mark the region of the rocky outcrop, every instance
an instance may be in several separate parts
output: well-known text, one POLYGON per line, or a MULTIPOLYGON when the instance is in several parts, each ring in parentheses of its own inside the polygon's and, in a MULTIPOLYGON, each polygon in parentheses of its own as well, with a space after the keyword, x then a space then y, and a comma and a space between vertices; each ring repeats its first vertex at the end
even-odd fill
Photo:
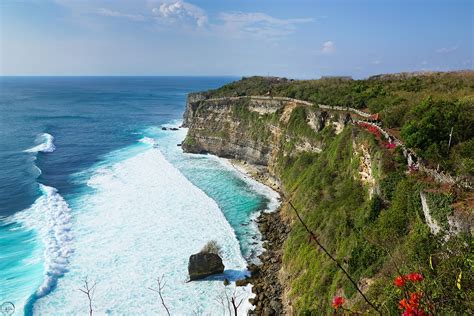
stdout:
POLYGON ((441 227, 439 226, 437 222, 431 215, 430 210, 425 194, 421 190, 420 195, 420 197, 422 205, 422 208, 426 223, 430 229, 432 234, 436 235, 437 234, 441 231, 441 227))
POLYGON ((279 278, 282 261, 283 244, 290 230, 289 226, 283 221, 279 211, 271 213, 262 213, 257 221, 264 240, 265 252, 259 257, 263 263, 258 266, 252 263, 249 267, 252 276, 239 284, 244 285, 249 282, 253 284, 252 292, 256 295, 250 301, 256 308, 248 314, 253 315, 282 315, 286 314, 285 307, 282 301, 284 290, 279 278))
POLYGON ((224 265, 221 258, 218 254, 211 253, 207 253, 199 252, 201 253, 194 254, 190 256, 188 266, 188 271, 190 280, 196 280, 201 279, 214 274, 219 274, 224 272, 224 265))
MULTIPOLYGON (((192 153, 211 153, 221 157, 244 160, 251 164, 266 166, 270 175, 275 176, 274 169, 274 158, 280 148, 282 139, 281 126, 286 125, 294 109, 302 106, 306 108, 308 125, 316 132, 320 132, 325 126, 333 126, 336 133, 340 132, 350 117, 349 111, 328 109, 324 106, 315 106, 308 102, 286 98, 254 97, 237 97, 208 99, 205 94, 194 93, 189 95, 184 115, 183 126, 189 128, 187 136, 182 145, 184 151, 192 153)), ((322 150, 322 144, 314 140, 302 139, 296 140, 296 150, 318 152, 322 150)), ((291 135, 285 135, 285 141, 289 142, 291 135)))
MULTIPOLYGON (((407 149, 401 141, 377 124, 366 122, 371 118, 371 114, 350 107, 334 106, 313 103, 296 99, 283 97, 248 96, 221 98, 209 98, 208 93, 191 93, 188 97, 183 126, 188 127, 194 126, 193 130, 199 129, 198 124, 207 110, 215 113, 208 118, 203 121, 213 120, 218 126, 224 113, 231 111, 235 104, 243 101, 247 102, 246 108, 250 111, 263 116, 267 114, 279 114, 280 120, 286 122, 293 109, 299 106, 309 109, 307 124, 316 131, 320 131, 329 124, 333 125, 336 134, 340 133, 348 123, 363 123, 372 125, 379 130, 384 137, 393 141, 397 146, 401 146, 407 159, 408 166, 411 166, 410 157, 416 157, 412 150, 407 149)), ((263 141, 255 142, 248 138, 241 138, 228 142, 222 133, 210 133, 206 135, 200 132, 192 136, 192 130, 182 148, 188 152, 199 153, 209 152, 223 157, 240 159, 262 165, 268 165, 272 150, 267 147, 270 142, 263 141), (226 144, 234 146, 227 151, 222 151, 221 147, 226 144)), ((418 159, 416 168, 441 183, 459 186, 466 189, 472 190, 474 186, 472 182, 472 177, 464 176, 455 176, 439 170, 434 170, 418 159)), ((239 121, 228 121, 230 130, 239 121)), ((278 126, 267 126, 267 130, 278 131, 278 126)), ((275 145, 278 139, 271 139, 275 145)), ((207 127, 216 126, 214 123, 207 127)), ((246 135, 244 131, 240 136, 246 135)))
POLYGON ((380 194, 376 179, 374 175, 374 170, 375 166, 373 166, 374 162, 374 159, 370 153, 368 148, 363 144, 358 145, 354 141, 353 146, 355 151, 359 156, 359 166, 358 171, 361 182, 367 187, 370 199, 375 193, 380 194))
MULTIPOLYGON (((257 101, 245 104, 230 102, 224 99, 211 100, 202 101, 194 95, 191 99, 188 99, 187 106, 184 117, 183 126, 190 128, 186 139, 182 145, 185 151, 193 153, 204 153, 208 152, 226 158, 243 159, 253 164, 262 165, 267 165, 270 157, 271 150, 270 133, 264 134, 255 129, 250 120, 245 121, 237 118, 240 115, 247 115, 249 119, 254 117, 258 118, 262 115, 268 115, 282 107, 280 103, 259 105, 257 101), (244 113, 240 113, 236 110, 239 106, 244 113), (253 137, 248 137, 250 133, 253 137)), ((263 126, 260 130, 264 132, 269 130, 267 126, 263 126)))
MULTIPOLYGON (((296 155, 300 152, 308 152, 317 154, 324 150, 324 143, 317 137, 307 137, 288 129, 293 112, 297 109, 303 107, 306 122, 316 135, 328 127, 336 134, 341 132, 345 125, 352 121, 352 112, 338 109, 334 110, 329 107, 323 109, 308 102, 297 102, 291 99, 253 98, 232 98, 206 99, 204 95, 192 94, 188 99, 183 125, 189 128, 187 136, 181 147, 187 152, 196 153, 211 153, 218 156, 243 161, 247 164, 246 169, 253 169, 252 176, 258 180, 284 193, 279 181, 280 177, 278 162, 283 152, 282 147, 292 145, 288 155, 296 155)), ((290 229, 280 218, 280 214, 276 212, 271 214, 262 214, 258 221, 260 230, 264 238, 266 251, 259 257, 263 263, 259 266, 251 265, 249 269, 252 273, 251 279, 246 281, 253 284, 253 290, 256 295, 252 302, 255 306, 255 315, 277 315, 286 314, 290 309, 288 300, 281 300, 288 295, 289 288, 283 284, 288 283, 281 268, 283 244, 290 229)))

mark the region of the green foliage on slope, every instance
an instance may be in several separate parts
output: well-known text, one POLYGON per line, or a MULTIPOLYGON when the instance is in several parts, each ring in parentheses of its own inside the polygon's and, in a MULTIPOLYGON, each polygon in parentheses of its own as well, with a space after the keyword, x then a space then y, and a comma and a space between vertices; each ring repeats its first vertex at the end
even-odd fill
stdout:
MULTIPOLYGON (((472 159, 473 152, 462 151, 463 143, 473 139, 474 135, 474 103, 445 101, 435 101, 430 97, 414 107, 409 113, 410 119, 402 126, 401 135, 408 147, 417 149, 418 155, 432 162, 442 164, 444 168, 452 168, 456 161, 454 159, 450 159, 450 155, 454 156, 458 156, 466 162, 472 159), (454 148, 449 148, 450 134, 451 136, 451 144, 454 148)), ((473 164, 471 160, 464 168, 458 165, 456 169, 469 174, 474 175, 473 164)))
MULTIPOLYGON (((407 165, 400 148, 389 150, 376 141, 373 135, 350 124, 338 136, 330 124, 318 132, 308 125, 308 113, 316 109, 309 107, 295 107, 287 123, 279 120, 281 113, 262 115, 249 111, 245 99, 242 103, 236 102, 231 116, 249 137, 261 144, 273 146, 269 126, 277 126, 281 136, 275 163, 272 167, 281 181, 284 193, 296 207, 309 227, 359 284, 370 300, 378 305, 383 315, 401 315, 398 305, 404 291, 394 286, 393 281, 396 276, 412 272, 422 273, 424 277, 420 290, 436 315, 474 315, 474 245, 470 231, 445 239, 446 234, 449 229, 448 217, 454 213, 453 204, 459 202, 457 191, 449 191, 432 181, 426 181, 421 175, 407 173, 407 165), (375 189, 371 197, 359 174, 361 145, 370 153, 375 189), (429 203, 431 215, 444 230, 437 235, 433 235, 425 220, 419 192, 424 192, 429 203), (323 149, 320 154, 308 149, 307 144, 323 149)), ((384 126, 401 130, 401 139, 417 152, 420 157, 460 175, 474 175, 474 112, 474 72, 456 73, 440 73, 422 76, 396 75, 382 76, 361 80, 332 79, 297 81, 275 78, 251 77, 226 85, 219 89, 207 92, 207 97, 263 95, 270 91, 273 96, 293 97, 318 103, 366 108, 381 113, 384 126), (449 135, 452 127, 453 131, 451 146, 448 151, 449 135)), ((330 302, 334 296, 341 295, 347 299, 346 306, 356 310, 374 314, 347 278, 326 255, 314 245, 288 205, 284 205, 283 212, 292 222, 292 228, 284 246, 283 275, 294 310, 300 315, 329 315, 334 312, 330 302)))
MULTIPOLYGON (((290 151, 282 153, 279 160, 279 170, 286 194, 300 212, 306 223, 316 234, 321 242, 347 269, 360 284, 369 284, 368 293, 370 300, 380 305, 384 315, 399 315, 398 303, 401 293, 392 283, 398 269, 403 273, 417 271, 425 274, 424 291, 428 294, 438 314, 468 314, 473 312, 471 303, 473 299, 472 257, 471 236, 452 237, 448 244, 432 235, 424 220, 419 193, 428 186, 416 178, 405 174, 406 165, 396 160, 397 155, 380 148, 372 136, 348 125, 340 135, 322 132, 326 146, 321 154, 305 152, 296 154, 290 151), (372 167, 380 184, 380 194, 370 199, 366 189, 361 183, 358 172, 359 159, 356 154, 355 143, 364 145, 373 157, 381 157, 381 163, 372 167), (456 278, 460 271, 464 271, 461 290, 456 287, 456 278)), ((309 241, 308 234, 298 222, 294 221, 294 225, 285 245, 284 254, 285 275, 290 275, 290 294, 297 312, 303 315, 317 315, 332 313, 331 300, 333 296, 342 294, 349 299, 354 309, 362 311, 369 309, 346 277, 325 254, 309 241)), ((297 129, 289 128, 300 118, 301 113, 295 110, 290 120, 286 133, 293 137, 306 137, 306 128, 297 129)), ((286 206, 285 212, 295 220, 292 210, 286 206)))

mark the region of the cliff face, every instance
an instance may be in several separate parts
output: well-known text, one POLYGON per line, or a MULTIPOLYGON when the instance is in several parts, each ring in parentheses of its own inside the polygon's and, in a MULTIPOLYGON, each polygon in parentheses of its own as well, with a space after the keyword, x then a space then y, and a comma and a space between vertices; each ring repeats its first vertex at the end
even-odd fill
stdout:
POLYGON ((185 151, 192 153, 210 153, 222 157, 243 160, 258 167, 260 171, 264 173, 268 184, 277 189, 281 189, 278 184, 279 173, 278 175, 277 161, 282 152, 282 147, 292 143, 292 152, 284 155, 292 155, 303 152, 321 152, 324 143, 319 139, 312 137, 311 133, 319 133, 323 128, 328 126, 334 129, 336 134, 341 132, 350 119, 349 114, 344 112, 332 112, 292 101, 268 98, 251 97, 247 98, 233 98, 207 99, 202 94, 196 93, 189 95, 184 116, 183 126, 189 128, 188 134, 182 146, 185 151), (286 131, 293 109, 306 107, 304 115, 309 132, 305 137, 286 131))
MULTIPOLYGON (((394 295, 393 278, 399 273, 397 269, 422 272, 427 280, 431 277, 435 280, 423 283, 439 313, 455 314, 465 308, 465 300, 445 290, 457 276, 451 271, 462 271, 468 243, 462 235, 452 234, 452 217, 458 213, 471 214, 460 207, 454 209, 453 204, 465 194, 428 180, 416 171, 408 172, 403 146, 398 142, 397 149, 387 145, 387 140, 369 124, 352 124, 358 119, 366 119, 368 114, 341 107, 318 106, 286 98, 252 97, 210 98, 209 93, 189 95, 184 116, 184 126, 190 128, 182 146, 185 151, 195 153, 209 153, 224 157, 242 160, 254 166, 258 179, 283 193, 285 198, 291 201, 311 229, 331 254, 341 262, 370 300, 384 306, 388 314, 399 314, 398 301, 394 295), (434 237, 424 214, 426 204, 440 228, 434 237), (438 275, 451 275, 441 280, 438 275), (449 295, 453 303, 446 303, 449 295), (449 238, 449 244, 443 244, 449 238)), ((369 310, 368 306, 342 272, 334 267, 334 263, 311 242, 292 210, 284 201, 279 215, 290 227, 280 256, 282 263, 278 274, 282 287, 281 297, 286 313, 329 314, 334 312, 330 302, 334 295, 344 296, 348 305, 355 310, 369 310)), ((264 286, 255 286, 258 298, 265 300, 268 294, 264 286)), ((269 262, 278 260, 267 255, 269 262)))
MULTIPOLYGON (((248 135, 255 131, 249 131, 252 127, 245 121, 237 119, 236 109, 233 105, 239 106, 239 104, 231 104, 225 101, 191 101, 195 98, 191 98, 188 102, 184 118, 184 127, 190 127, 186 140, 183 144, 184 150, 195 153, 208 152, 223 157, 242 159, 254 164, 263 165, 267 165, 270 158, 271 149, 270 145, 271 141, 271 133, 265 133, 261 135, 248 135)), ((278 105, 268 105, 270 106, 259 108, 249 108, 247 115, 251 116, 254 114, 259 115, 259 109, 264 113, 270 113, 278 110, 278 105)), ((266 122, 262 122, 261 130, 270 130, 270 125, 266 122)))
MULTIPOLYGON (((188 153, 209 153, 222 157, 242 160, 254 166, 257 171, 254 175, 261 181, 285 194, 291 190, 291 183, 299 178, 297 173, 286 180, 285 165, 305 155, 319 155, 327 148, 327 141, 339 136, 350 140, 349 145, 354 143, 354 148, 350 153, 351 158, 349 177, 356 183, 360 183, 358 192, 365 194, 362 185, 367 188, 367 196, 372 195, 376 186, 373 169, 378 168, 379 161, 371 163, 370 146, 349 131, 344 135, 340 135, 351 121, 351 114, 345 110, 332 111, 314 106, 289 100, 280 100, 260 98, 243 98, 207 99, 201 94, 191 94, 188 99, 184 119, 183 126, 189 128, 187 136, 181 147, 188 153)), ((293 312, 291 292, 292 282, 291 274, 282 269, 279 274, 285 289, 281 295, 287 299, 283 303, 289 314, 293 312)), ((292 260, 286 260, 287 265, 292 260)))

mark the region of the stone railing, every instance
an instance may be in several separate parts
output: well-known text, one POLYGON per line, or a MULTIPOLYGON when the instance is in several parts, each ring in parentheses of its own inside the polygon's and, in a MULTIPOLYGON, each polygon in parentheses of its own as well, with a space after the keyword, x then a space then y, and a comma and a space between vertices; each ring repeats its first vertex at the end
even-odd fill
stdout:
MULTIPOLYGON (((237 97, 226 97, 216 98, 202 99, 202 100, 211 102, 228 101, 232 101, 244 99, 249 99, 259 101, 267 101, 274 100, 279 101, 292 102, 303 105, 308 106, 315 106, 314 103, 307 101, 292 98, 284 97, 257 96, 239 96, 237 97)), ((320 104, 317 104, 317 106, 322 109, 331 110, 341 111, 352 112, 362 117, 369 118, 372 114, 364 112, 354 108, 348 107, 336 106, 332 106, 320 104)))

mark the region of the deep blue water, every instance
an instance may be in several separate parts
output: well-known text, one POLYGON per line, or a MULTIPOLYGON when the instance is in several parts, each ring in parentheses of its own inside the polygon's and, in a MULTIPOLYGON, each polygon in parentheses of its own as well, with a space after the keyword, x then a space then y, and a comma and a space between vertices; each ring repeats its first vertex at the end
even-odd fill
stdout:
POLYGON ((104 154, 133 143, 140 137, 139 132, 145 126, 159 125, 169 120, 181 118, 187 93, 215 88, 234 79, 227 77, 0 77, 0 180, 0 215, 10 215, 31 205, 39 195, 35 178, 37 174, 33 168, 32 155, 23 153, 24 150, 34 146, 35 138, 42 133, 48 133, 54 136, 57 149, 53 154, 39 155, 36 164, 42 171, 39 181, 43 184, 57 188, 64 196, 78 188, 71 183, 69 176, 94 164, 104 154))
MULTIPOLYGON (((243 257, 250 258, 255 250, 251 249, 256 237, 249 225, 251 215, 266 206, 267 199, 211 157, 184 155, 176 145, 185 135, 181 132, 173 134, 161 131, 162 124, 175 124, 182 117, 187 93, 215 88, 236 79, 228 77, 0 77, 0 301, 14 301, 20 313, 33 314, 38 298, 44 302, 40 310, 45 311, 61 302, 70 306, 67 287, 81 271, 81 243, 85 244, 89 237, 101 232, 91 230, 107 229, 107 225, 83 225, 89 213, 101 217, 109 205, 100 199, 115 192, 97 193, 87 181, 101 174, 103 166, 122 166, 133 176, 143 168, 150 168, 149 173, 155 172, 159 176, 161 170, 145 165, 155 147, 138 142, 145 137, 153 138, 166 159, 192 183, 215 201, 237 235, 243 257), (103 204, 92 207, 92 201, 99 202, 103 204), (134 165, 143 159, 143 167, 134 165)), ((139 221, 135 228, 123 232, 139 238, 139 221)), ((139 189, 133 197, 133 190, 118 207, 139 196, 139 189)), ((181 305, 180 289, 176 289, 176 309, 181 305)), ((118 296, 104 297, 107 302, 122 299, 118 296)), ((113 182, 102 179, 101 187, 105 188, 113 182)), ((116 246, 110 241, 108 247, 116 246)), ((144 214, 149 211, 142 207, 144 214)), ((206 301, 202 308, 206 311, 206 301)), ((80 313, 72 309, 70 313, 80 313)), ((113 308, 108 311, 114 315, 113 308)))

